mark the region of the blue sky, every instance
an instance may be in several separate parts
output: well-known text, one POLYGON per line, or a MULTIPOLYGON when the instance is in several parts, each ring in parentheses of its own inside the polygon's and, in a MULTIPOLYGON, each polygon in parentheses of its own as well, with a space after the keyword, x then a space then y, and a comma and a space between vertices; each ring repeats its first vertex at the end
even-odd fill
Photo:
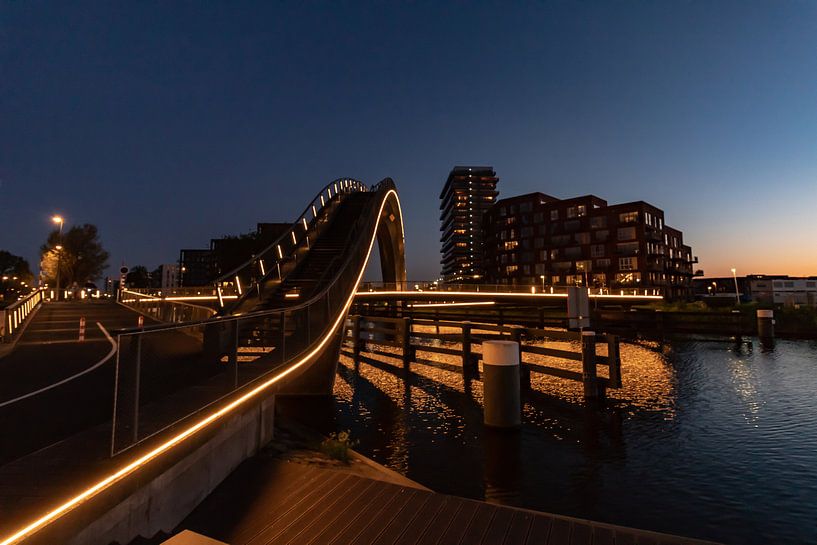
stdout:
POLYGON ((389 175, 398 183, 406 218, 409 277, 430 279, 439 273, 438 193, 454 164, 489 164, 499 172, 501 197, 539 190, 562 198, 593 192, 612 203, 643 199, 664 209, 668 224, 681 229, 707 274, 725 274, 734 265, 742 273, 817 274, 814 214, 817 201, 817 2, 801 2, 363 3, 72 3, 0 2, 0 247, 36 261, 37 248, 47 236, 50 215, 59 211, 72 223, 97 223, 114 266, 174 262, 181 247, 205 247, 212 236, 250 231, 258 221, 290 221, 329 180, 348 175, 372 184, 389 175))

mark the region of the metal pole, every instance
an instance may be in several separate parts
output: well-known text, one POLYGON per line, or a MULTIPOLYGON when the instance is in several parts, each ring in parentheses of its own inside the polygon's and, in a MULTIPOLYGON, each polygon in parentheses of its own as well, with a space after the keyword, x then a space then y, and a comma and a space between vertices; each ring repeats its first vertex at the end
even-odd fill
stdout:
POLYGON ((136 337, 137 346, 136 347, 136 366, 134 405, 134 410, 132 436, 133 445, 138 442, 139 412, 140 386, 141 364, 141 347, 142 335, 138 334, 136 337))
POLYGON ((733 274, 734 284, 735 282, 736 296, 736 303, 739 307, 740 303, 739 292, 738 284, 736 276, 736 270, 737 269, 733 268, 731 270, 733 274))

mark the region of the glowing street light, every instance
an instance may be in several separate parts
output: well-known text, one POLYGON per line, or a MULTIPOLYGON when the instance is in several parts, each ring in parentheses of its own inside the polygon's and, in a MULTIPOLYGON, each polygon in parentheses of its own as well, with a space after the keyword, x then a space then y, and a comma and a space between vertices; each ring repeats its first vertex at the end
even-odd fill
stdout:
POLYGON ((545 288, 545 275, 540 275, 540 279, 542 280, 542 291, 544 294, 545 288))
MULTIPOLYGON (((56 285, 55 300, 59 302, 60 296, 60 273, 61 265, 62 245, 58 244, 59 245, 54 246, 58 253, 58 258, 56 278, 56 285)), ((64 217, 56 215, 51 218, 53 223, 59 224, 59 229, 58 240, 62 243, 62 231, 64 223, 64 217)))
POLYGON ((736 276, 736 268, 731 268, 731 272, 732 272, 735 285, 736 293, 736 303, 738 306, 740 305, 739 292, 738 284, 736 276))

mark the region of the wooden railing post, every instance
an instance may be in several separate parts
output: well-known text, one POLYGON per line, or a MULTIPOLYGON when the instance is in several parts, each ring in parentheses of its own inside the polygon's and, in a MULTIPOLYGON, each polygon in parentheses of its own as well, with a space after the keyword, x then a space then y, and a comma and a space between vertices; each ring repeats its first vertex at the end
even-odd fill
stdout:
POLYGON ((462 359, 463 373, 466 374, 472 373, 478 370, 478 366, 472 353, 471 324, 463 324, 462 329, 462 359))
POLYGON ((355 361, 359 360, 360 350, 361 352, 360 334, 361 326, 360 328, 361 316, 359 315, 353 315, 352 318, 352 330, 353 352, 353 356, 355 361))
POLYGON ((595 401, 598 399, 599 391, 597 378, 596 361, 595 332, 586 330, 581 332, 582 346, 582 376, 585 401, 595 401))
POLYGON ((530 368, 523 360, 523 344, 524 328, 512 328, 511 336, 514 341, 518 343, 519 355, 519 365, 520 385, 523 390, 531 389, 531 377, 530 368))
POLYGON ((620 340, 618 336, 609 333, 606 335, 608 348, 608 355, 610 387, 617 388, 621 388, 622 384, 621 377, 620 340))
POLYGON ((412 320, 409 316, 402 318, 402 337, 401 335, 402 346, 403 364, 405 368, 409 367, 411 361, 415 358, 415 354, 411 344, 411 338, 412 320))

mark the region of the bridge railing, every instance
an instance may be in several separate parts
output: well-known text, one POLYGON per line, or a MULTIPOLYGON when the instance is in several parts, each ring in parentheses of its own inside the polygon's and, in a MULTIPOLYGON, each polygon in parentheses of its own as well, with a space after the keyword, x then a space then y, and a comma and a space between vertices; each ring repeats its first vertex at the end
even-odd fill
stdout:
POLYGON ((225 307, 225 296, 236 294, 239 298, 258 289, 260 280, 267 278, 281 279, 287 272, 295 267, 299 250, 308 249, 310 242, 309 233, 321 219, 323 210, 337 200, 337 196, 342 194, 370 190, 364 183, 350 178, 344 178, 333 181, 323 188, 307 206, 290 228, 263 250, 235 269, 219 277, 214 284, 220 308, 225 307))
POLYGON ((201 305, 193 304, 189 302, 169 299, 160 295, 155 295, 129 290, 122 290, 119 294, 119 302, 139 313, 150 317, 159 322, 172 323, 188 322, 205 320, 217 314, 215 309, 201 305))
MULTIPOLYGON (((341 321, 352 302, 373 237, 381 199, 373 199, 370 208, 362 213, 347 235, 344 254, 337 256, 320 281, 327 286, 310 300, 292 306, 236 316, 225 316, 192 323, 114 331, 117 341, 116 380, 111 449, 112 455, 122 452, 224 400, 238 391, 268 383, 285 370, 308 361, 323 350, 325 345, 340 336, 341 321)), ((385 196, 390 185, 374 187, 385 196)))
POLYGON ((0 317, 2 320, 0 323, 0 342, 6 343, 11 341, 13 337, 22 327, 25 321, 38 306, 43 302, 45 294, 43 289, 36 289, 36 290, 0 311, 0 317))
MULTIPOLYGON (((400 283, 395 290, 395 283, 367 282, 360 285, 359 293, 371 292, 411 291, 418 292, 468 292, 545 294, 566 295, 570 286, 562 285, 524 284, 452 283, 426 281, 408 281, 400 283)), ((621 287, 617 288, 603 287, 589 287, 589 296, 661 296, 660 289, 656 288, 639 288, 621 287)))

